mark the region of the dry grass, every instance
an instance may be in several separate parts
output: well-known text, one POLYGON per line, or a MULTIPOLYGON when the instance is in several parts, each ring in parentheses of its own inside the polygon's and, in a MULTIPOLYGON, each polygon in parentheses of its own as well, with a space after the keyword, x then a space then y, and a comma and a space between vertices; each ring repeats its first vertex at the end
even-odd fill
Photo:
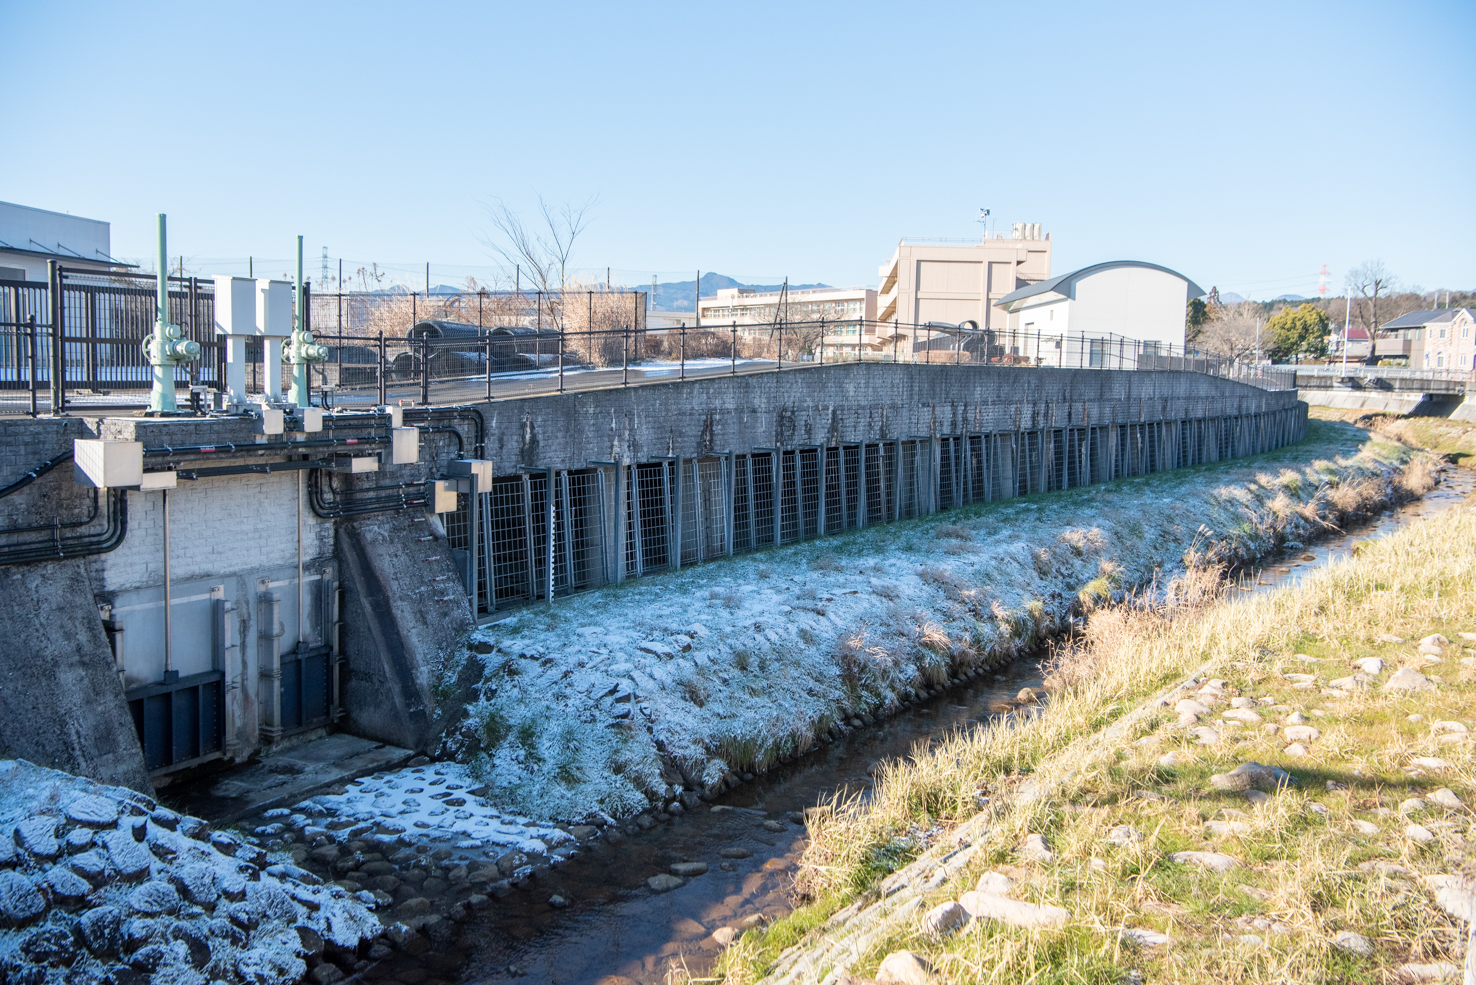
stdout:
POLYGON ((1476 726, 1476 667, 1465 663, 1459 632, 1476 632, 1476 511, 1469 504, 1363 547, 1353 559, 1310 576, 1304 585, 1233 602, 1194 600, 1192 592, 1167 606, 1129 605, 1094 612, 1084 644, 1060 662, 1049 707, 1038 717, 957 734, 908 760, 884 764, 870 798, 840 801, 814 818, 799 885, 816 903, 766 934, 750 934, 723 957, 728 982, 749 982, 765 974, 781 948, 805 936, 811 945, 841 932, 824 918, 851 900, 869 901, 881 878, 984 808, 987 831, 965 870, 927 895, 925 906, 955 898, 989 869, 1014 872, 1018 898, 1064 906, 1072 917, 1060 931, 1029 931, 978 923, 942 941, 920 934, 915 916, 881 924, 853 971, 872 975, 882 955, 904 945, 928 956, 945 980, 957 982, 1155 982, 1379 982, 1392 980, 1401 962, 1459 961, 1463 936, 1418 878, 1472 866, 1470 812, 1428 808, 1407 819, 1396 812, 1404 799, 1448 786, 1470 803, 1476 798, 1476 767, 1470 741, 1442 742, 1429 723, 1449 719, 1476 726), (1410 645, 1387 642, 1386 633, 1414 639, 1437 631, 1456 641, 1426 673, 1440 677, 1438 690, 1412 695, 1387 694, 1370 687, 1332 688, 1364 656, 1384 658, 1383 681, 1399 666, 1423 664, 1410 645), (1203 723, 1221 729, 1220 741, 1202 747, 1152 697, 1190 673, 1224 680, 1226 698, 1203 723), (1301 711, 1322 734, 1304 758, 1284 752, 1287 739, 1255 725, 1233 728, 1216 719, 1234 695, 1256 698, 1264 726, 1301 711), (1215 791, 1208 779, 1247 760, 1281 766, 1297 781, 1256 806, 1244 794, 1215 791), (1224 852, 1239 864, 1225 876, 1172 863, 1167 855, 1189 849, 1224 852), (1016 853, 1026 833, 1043 833, 1058 856, 1050 863, 1028 862, 1016 853), (1335 932, 1357 931, 1373 942, 1374 954, 1363 958, 1330 946, 1335 932), (1123 926, 1162 931, 1171 943, 1141 948, 1116 933, 1123 926), (1108 843, 1108 831, 1125 823, 1144 835, 1123 848, 1108 843), (1446 758, 1452 767, 1427 774, 1409 765, 1413 755, 1446 758), (1434 831, 1437 840, 1421 846, 1403 836, 1410 819, 1434 831), (1209 820, 1244 824, 1239 833, 1213 834, 1209 820), (1358 831, 1354 819, 1377 825, 1373 835, 1358 831), (1288 674, 1313 674, 1306 688, 1288 674), (1171 751, 1177 765, 1159 763, 1171 751))

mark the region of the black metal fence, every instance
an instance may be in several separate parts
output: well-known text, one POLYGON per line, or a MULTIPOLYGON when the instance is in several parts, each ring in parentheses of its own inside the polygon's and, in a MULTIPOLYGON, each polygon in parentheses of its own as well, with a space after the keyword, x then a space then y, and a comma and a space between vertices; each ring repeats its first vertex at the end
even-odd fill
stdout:
MULTIPOLYGON (((1132 370, 1181 370, 1244 378, 1245 368, 1229 360, 1176 345, 1108 336, 995 330, 935 323, 917 324, 850 319, 752 324, 654 325, 644 291, 412 293, 378 292, 305 296, 308 324, 329 355, 310 369, 310 386, 323 406, 362 406, 398 401, 427 404, 509 395, 638 384, 695 376, 781 371, 850 361, 1132 370)), ((53 263, 47 284, 0 280, 0 412, 19 413, 143 404, 152 374, 141 344, 154 326, 156 280, 146 273, 78 271, 53 263)), ((214 280, 174 276, 170 281, 170 318, 203 349, 201 357, 176 369, 176 384, 210 390, 224 385, 226 348, 215 333, 214 280)), ((247 391, 260 393, 265 381, 262 340, 247 338, 247 391)))

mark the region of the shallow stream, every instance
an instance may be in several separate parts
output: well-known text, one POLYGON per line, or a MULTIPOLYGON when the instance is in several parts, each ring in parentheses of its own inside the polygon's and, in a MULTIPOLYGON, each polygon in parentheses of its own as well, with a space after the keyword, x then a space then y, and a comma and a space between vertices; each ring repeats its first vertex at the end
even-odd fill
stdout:
MULTIPOLYGON (((1010 707, 1021 688, 1041 686, 1040 660, 1023 658, 1001 671, 914 705, 890 719, 853 732, 795 762, 755 778, 720 799, 613 844, 598 838, 585 844, 577 856, 470 914, 455 938, 416 956, 399 953, 362 972, 363 980, 425 985, 437 982, 496 982, 517 979, 554 985, 652 985, 676 979, 679 969, 699 978, 709 971, 721 947, 713 932, 783 916, 791 906, 788 892, 803 844, 804 827, 795 820, 804 809, 843 790, 865 793, 878 761, 907 755, 917 744, 978 723, 1010 707), (654 892, 646 882, 679 862, 706 862, 709 871, 668 892, 654 892)), ((1467 470, 1446 469, 1441 484, 1427 496, 1250 573, 1240 587, 1246 592, 1297 583, 1316 568, 1349 556, 1357 542, 1388 534, 1457 504, 1476 487, 1476 476, 1467 470)))

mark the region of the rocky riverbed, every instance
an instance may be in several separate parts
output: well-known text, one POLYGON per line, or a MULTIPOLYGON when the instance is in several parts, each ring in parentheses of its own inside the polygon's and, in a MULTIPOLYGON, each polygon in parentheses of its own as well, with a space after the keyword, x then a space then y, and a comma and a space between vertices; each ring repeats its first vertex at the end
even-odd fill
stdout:
POLYGON ((0 980, 12 985, 154 982, 187 985, 216 982, 286 985, 309 976, 317 983, 335 982, 360 967, 382 926, 371 910, 375 900, 329 884, 297 866, 274 861, 263 849, 192 817, 182 816, 131 790, 105 786, 19 760, 0 760, 0 980))

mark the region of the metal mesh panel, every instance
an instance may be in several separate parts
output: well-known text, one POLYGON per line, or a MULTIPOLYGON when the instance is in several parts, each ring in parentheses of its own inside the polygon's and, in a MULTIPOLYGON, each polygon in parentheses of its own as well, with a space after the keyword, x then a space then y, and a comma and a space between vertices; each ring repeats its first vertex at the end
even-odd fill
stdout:
POLYGON ((883 445, 863 445, 857 449, 862 467, 856 479, 856 511, 852 514, 858 524, 886 523, 887 490, 883 480, 883 471, 886 466, 886 452, 883 445))
POLYGON ((593 469, 573 472, 559 472, 556 479, 555 516, 554 587, 556 595, 565 595, 597 586, 603 581, 600 572, 600 523, 598 494, 598 475, 593 469))
POLYGON ((632 506, 635 520, 639 523, 639 535, 631 538, 639 552, 638 571, 644 573, 666 568, 669 564, 669 531, 670 471, 666 462, 636 464, 632 506))
POLYGON ((800 522, 796 453, 792 451, 781 452, 782 469, 779 500, 782 512, 780 519, 780 543, 786 543, 798 539, 800 535, 800 522))
POLYGON ((906 518, 917 516, 920 461, 917 441, 904 441, 901 446, 902 457, 900 473, 899 492, 901 499, 901 517, 906 518))
POLYGON ((954 459, 954 441, 950 438, 940 438, 939 443, 938 464, 939 468, 938 485, 939 508, 948 509, 956 505, 954 482, 956 471, 954 459))
POLYGON ((814 538, 820 534, 821 493, 819 469, 820 451, 816 449, 801 449, 797 453, 799 506, 799 537, 805 539, 814 538))
POLYGON ((752 513, 753 521, 753 548, 774 543, 775 493, 774 456, 769 454, 751 455, 750 460, 753 474, 752 495, 754 505, 752 513))
POLYGON ((489 494, 491 521, 487 536, 490 552, 493 607, 528 600, 530 584, 529 559, 529 519, 525 505, 523 476, 509 476, 495 479, 489 494))
POLYGON ((697 490, 697 461, 689 459, 676 462, 678 480, 680 487, 680 563, 685 565, 700 562, 702 555, 700 544, 703 535, 700 526, 700 509, 697 490))
POLYGON ((825 448, 824 489, 825 504, 824 508, 825 524, 825 533, 835 533, 845 528, 849 523, 850 512, 847 506, 846 492, 848 479, 847 447, 825 448))
POLYGON ((880 481, 883 491, 883 515, 881 522, 888 521, 898 516, 898 480, 900 443, 887 442, 881 445, 880 470, 880 481))
POLYGON ((693 462, 697 493, 694 499, 696 504, 697 520, 693 527, 699 531, 698 543, 699 560, 705 560, 727 554, 727 520, 724 474, 726 462, 719 458, 708 458, 693 462))
POLYGON ((989 474, 988 449, 987 436, 976 435, 968 438, 969 448, 969 503, 987 502, 989 498, 987 478, 989 474))
POLYGON ((736 455, 734 459, 733 490, 733 530, 734 550, 750 550, 754 546, 753 537, 752 498, 751 492, 752 476, 751 455, 736 455))

